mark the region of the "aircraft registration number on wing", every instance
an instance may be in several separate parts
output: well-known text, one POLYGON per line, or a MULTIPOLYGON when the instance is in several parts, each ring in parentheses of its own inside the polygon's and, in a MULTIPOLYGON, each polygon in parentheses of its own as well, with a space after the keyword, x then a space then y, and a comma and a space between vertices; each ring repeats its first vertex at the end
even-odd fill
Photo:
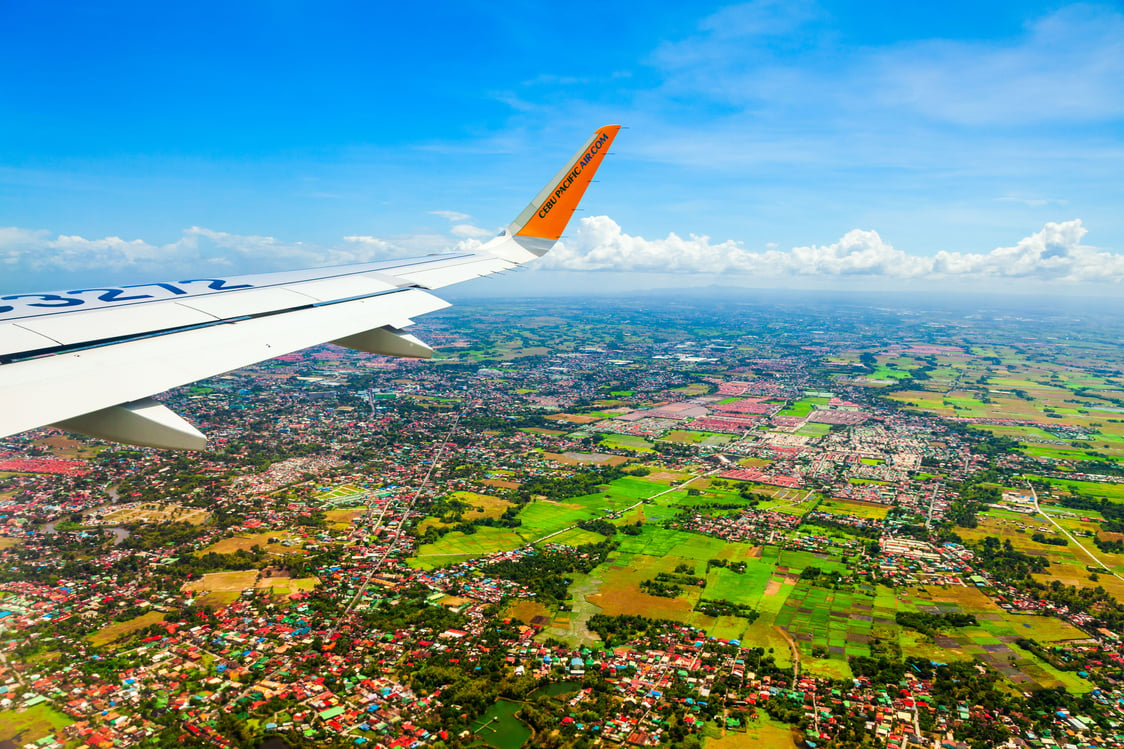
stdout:
POLYGON ((253 284, 232 282, 225 279, 206 278, 180 281, 129 285, 116 288, 91 288, 49 293, 26 293, 0 296, 0 314, 9 317, 21 316, 8 314, 27 307, 26 314, 42 314, 39 310, 59 308, 72 308, 84 305, 99 306, 116 303, 173 298, 180 296, 188 296, 213 291, 225 291, 252 288, 253 284))

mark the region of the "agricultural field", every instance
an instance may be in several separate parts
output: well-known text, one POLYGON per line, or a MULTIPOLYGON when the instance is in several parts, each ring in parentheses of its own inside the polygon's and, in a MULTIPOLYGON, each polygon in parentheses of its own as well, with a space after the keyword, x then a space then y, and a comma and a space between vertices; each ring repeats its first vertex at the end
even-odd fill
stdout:
POLYGON ((802 580, 790 592, 775 620, 776 624, 786 630, 797 643, 804 670, 830 678, 848 678, 851 672, 845 660, 851 656, 869 656, 871 652, 869 644, 875 630, 893 623, 893 612, 875 611, 873 592, 831 590, 813 586, 802 580))
POLYGON ((804 417, 811 413, 815 406, 820 405, 828 405, 829 398, 807 396, 793 402, 780 411, 777 415, 784 416, 804 417))
POLYGON ((890 510, 890 506, 874 503, 857 501, 840 498, 826 498, 817 506, 817 510, 839 514, 850 515, 863 518, 884 519, 890 510))

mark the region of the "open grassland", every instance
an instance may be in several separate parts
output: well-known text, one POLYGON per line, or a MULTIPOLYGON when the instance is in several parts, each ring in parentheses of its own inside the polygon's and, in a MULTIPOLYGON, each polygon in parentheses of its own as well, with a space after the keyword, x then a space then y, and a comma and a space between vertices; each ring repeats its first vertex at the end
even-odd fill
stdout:
POLYGON ((366 510, 360 509, 336 509, 334 510, 329 510, 324 513, 329 528, 333 530, 345 530, 349 529, 353 521, 364 514, 366 510))
POLYGON ((779 412, 778 415, 785 416, 804 417, 811 413, 816 405, 828 405, 829 399, 820 397, 805 397, 791 403, 779 412))
POLYGON ((635 452, 646 453, 654 452, 652 443, 644 438, 630 435, 612 434, 606 434, 599 444, 607 448, 614 449, 622 449, 635 452))
POLYGON ((105 646, 134 632, 163 621, 165 617, 163 613, 151 611, 124 622, 115 622, 88 636, 87 641, 96 646, 105 646))
POLYGON ((8 537, 0 537, 0 550, 13 547, 18 545, 22 543, 20 539, 8 537))
POLYGON ((712 433, 677 430, 670 430, 662 436, 663 441, 682 443, 689 443, 691 444, 703 442, 712 433))
MULTIPOLYGON (((1010 541, 1017 550, 1047 558, 1051 565, 1048 572, 1035 578, 1047 582, 1055 578, 1067 584, 1083 587, 1095 587, 1101 584, 1116 597, 1124 596, 1124 582, 1108 575, 1101 575, 1098 581, 1091 580, 1085 566, 1095 564, 1095 560, 1071 542, 1066 546, 1056 546, 1038 543, 1031 538, 1037 531, 1050 538, 1058 535, 1053 525, 1039 515, 1020 515, 993 511, 978 516, 979 524, 975 529, 957 528, 958 535, 966 541, 977 542, 988 536, 1010 541)), ((1107 554, 1096 549, 1091 538, 1079 538, 1082 544, 1100 560, 1116 571, 1124 574, 1124 554, 1107 554)), ((1058 520, 1064 525, 1081 525, 1080 521, 1068 520, 1058 520)))
POLYGON ((51 735, 74 722, 69 717, 45 703, 21 711, 11 710, 0 711, 0 745, 21 747, 51 735))
POLYGON ((850 515, 863 518, 882 519, 888 514, 890 507, 886 505, 838 498, 825 498, 816 508, 821 511, 850 515))
POLYGON ((1047 481, 1054 486, 1062 489, 1071 494, 1078 493, 1085 496, 1104 498, 1114 501, 1124 502, 1124 483, 1094 482, 1063 479, 1047 478, 1042 480, 1047 481))
POLYGON ((270 543, 269 539, 274 538, 280 540, 284 540, 290 537, 289 531, 268 531, 263 533, 240 535, 221 540, 197 552, 197 556, 212 552, 219 554, 229 554, 240 550, 249 551, 256 545, 266 551, 281 554, 291 551, 293 547, 287 547, 280 543, 270 543))
POLYGON ((757 720, 747 721, 743 730, 730 730, 721 732, 718 736, 707 738, 704 745, 705 749, 794 749, 797 745, 793 731, 790 727, 769 718, 767 714, 760 712, 757 720))
POLYGON ((104 520, 111 524, 183 522, 199 525, 205 524, 210 517, 210 513, 200 508, 185 507, 174 503, 147 503, 142 505, 115 510, 104 516, 104 520))
POLYGON ((313 590, 320 582, 317 577, 295 578, 283 576, 263 577, 256 582, 255 588, 259 590, 268 590, 272 596, 290 598, 295 595, 313 590))
POLYGON ((620 615, 644 612, 645 616, 687 622, 693 613, 693 609, 701 594, 701 588, 686 587, 682 595, 672 598, 654 596, 640 590, 640 583, 645 580, 652 579, 660 572, 672 572, 678 564, 692 561, 687 558, 669 555, 657 556, 635 554, 623 559, 619 557, 612 563, 601 565, 591 576, 601 580, 596 593, 586 596, 587 600, 606 615, 620 615))
POLYGON ((200 580, 189 581, 183 585, 181 589, 186 592, 240 592, 254 587, 259 573, 257 569, 241 571, 219 572, 204 574, 200 580))

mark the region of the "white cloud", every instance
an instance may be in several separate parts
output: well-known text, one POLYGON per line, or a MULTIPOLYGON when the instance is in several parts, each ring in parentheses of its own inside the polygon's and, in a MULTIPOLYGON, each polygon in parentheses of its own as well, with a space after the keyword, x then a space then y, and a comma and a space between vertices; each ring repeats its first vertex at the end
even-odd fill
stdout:
POLYGON ((451 222, 462 222, 467 220, 472 217, 470 215, 459 212, 447 210, 435 210, 433 211, 429 211, 430 214, 445 218, 451 222))
MULTIPOLYGON (((912 255, 897 249, 873 230, 853 229, 832 244, 799 246, 784 251, 772 242, 755 251, 734 240, 716 242, 703 234, 652 239, 628 234, 608 216, 593 216, 580 220, 572 239, 562 242, 537 265, 545 270, 674 272, 685 274, 739 274, 767 278, 799 277, 844 278, 862 277, 887 280, 981 278, 1092 282, 1124 282, 1124 256, 1081 244, 1087 231, 1080 220, 1046 224, 1043 229, 1009 246, 978 254, 941 250, 930 256, 912 255)), ((489 231, 456 225, 449 235, 421 234, 384 237, 350 234, 334 245, 287 242, 268 236, 231 234, 196 226, 184 231, 180 239, 163 245, 114 237, 94 239, 12 227, 0 229, 0 267, 4 268, 5 287, 25 277, 83 277, 89 282, 127 273, 152 278, 212 272, 225 274, 344 264, 420 255, 445 250, 466 251, 478 248, 489 231)))
POLYGON ((459 212, 446 210, 437 210, 428 212, 432 215, 440 216, 449 220, 452 225, 449 231, 453 236, 463 239, 477 239, 495 236, 499 232, 482 228, 466 222, 472 215, 459 212))
MULTIPOLYGON (((926 39, 890 45, 839 47, 837 35, 825 25, 828 15, 808 4, 759 0, 722 9, 700 22, 697 35, 659 46, 650 61, 664 76, 665 93, 675 96, 704 96, 747 111, 758 122, 771 113, 783 117, 802 111, 838 129, 840 116, 857 117, 862 129, 869 128, 888 115, 917 114, 928 120, 975 126, 1024 127, 1031 123, 1110 121, 1124 116, 1124 17, 1117 9, 1090 5, 1068 6, 1026 24, 1021 33, 1009 39, 971 40, 926 39)), ((804 128, 813 124, 801 117, 804 128)))
POLYGON ((832 244, 803 246, 781 251, 772 247, 759 251, 747 250, 739 241, 714 242, 707 236, 690 235, 687 239, 673 233, 662 239, 649 239, 624 233, 620 226, 607 216, 582 218, 573 239, 561 244, 542 260, 543 268, 586 271, 595 270, 718 273, 738 273, 769 277, 800 276, 844 277, 863 276, 890 279, 945 279, 963 277, 1010 278, 1080 282, 1124 282, 1124 256, 1080 244, 1087 231, 1079 220, 1047 224, 1042 230, 1020 240, 1013 247, 1002 247, 981 254, 940 251, 932 256, 915 256, 896 249, 874 231, 854 229, 832 244))
POLYGON ((468 224, 456 224, 449 231, 455 236, 463 238, 482 238, 495 236, 498 232, 485 229, 468 224))

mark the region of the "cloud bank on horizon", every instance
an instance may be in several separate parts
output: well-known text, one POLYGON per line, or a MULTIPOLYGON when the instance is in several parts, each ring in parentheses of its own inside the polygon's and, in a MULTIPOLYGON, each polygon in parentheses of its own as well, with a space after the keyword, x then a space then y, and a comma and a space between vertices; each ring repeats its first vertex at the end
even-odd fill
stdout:
MULTIPOLYGON (((735 240, 716 242, 704 235, 675 235, 651 239, 626 233, 614 219, 604 215, 581 218, 570 237, 562 241, 536 265, 539 271, 692 273, 739 275, 756 278, 855 277, 941 281, 962 278, 992 278, 1060 281, 1078 284, 1114 284, 1124 281, 1124 255, 1081 244, 1087 232, 1080 219, 1051 223, 1010 245, 979 253, 940 250, 931 256, 912 255, 895 248, 874 230, 853 229, 831 244, 752 250, 735 240)), ((206 272, 232 274, 378 261, 446 250, 464 251, 479 247, 492 232, 465 222, 472 217, 457 212, 436 212, 453 222, 448 234, 423 234, 388 237, 350 235, 333 245, 287 242, 268 236, 240 235, 197 227, 188 228, 178 240, 160 245, 115 237, 95 239, 16 228, 0 228, 0 268, 11 274, 36 277, 82 277, 94 282, 96 273, 163 275, 206 272)))

